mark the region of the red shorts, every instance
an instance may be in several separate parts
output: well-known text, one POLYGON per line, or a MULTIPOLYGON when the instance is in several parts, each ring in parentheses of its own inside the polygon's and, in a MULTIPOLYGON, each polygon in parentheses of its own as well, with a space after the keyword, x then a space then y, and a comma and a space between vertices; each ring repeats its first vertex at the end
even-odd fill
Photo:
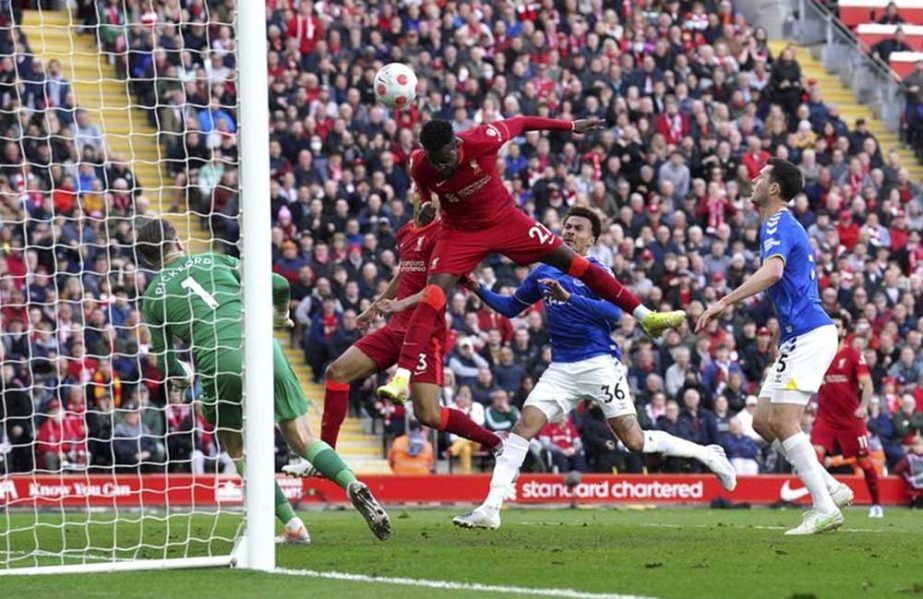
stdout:
POLYGON ((818 420, 813 423, 811 431, 811 444, 825 448, 828 455, 841 455, 847 458, 863 457, 868 455, 868 431, 864 425, 845 428, 830 424, 818 420))
POLYGON ((447 273, 457 275, 467 274, 473 271, 484 258, 493 253, 500 253, 520 265, 527 266, 540 261, 550 252, 558 248, 562 244, 562 240, 543 225, 516 209, 503 214, 491 228, 473 231, 452 229, 445 227, 433 251, 428 272, 430 275, 447 273))
MULTIPOLYGON (((364 336, 353 346, 374 361, 381 371, 385 371, 399 361, 405 333, 386 326, 364 336)), ((443 341, 436 335, 432 335, 425 356, 421 357, 412 374, 412 383, 424 383, 433 384, 441 387, 443 383, 443 341)))

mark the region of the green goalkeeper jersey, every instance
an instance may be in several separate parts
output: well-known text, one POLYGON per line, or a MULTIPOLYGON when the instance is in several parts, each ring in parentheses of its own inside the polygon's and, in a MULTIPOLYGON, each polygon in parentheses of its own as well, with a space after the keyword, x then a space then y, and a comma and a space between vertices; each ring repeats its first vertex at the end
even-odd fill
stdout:
MULTIPOLYGON (((177 354, 173 347, 174 338, 191 348, 196 370, 202 374, 214 374, 220 355, 226 352, 240 352, 242 348, 242 313, 240 261, 230 256, 207 253, 180 258, 165 266, 150 282, 143 296, 143 315, 152 337, 152 350, 158 357, 158 364, 167 378, 183 376, 184 371, 177 362, 177 354)), ((273 274, 273 299, 276 306, 285 305, 288 300, 288 283, 283 277, 273 274)))

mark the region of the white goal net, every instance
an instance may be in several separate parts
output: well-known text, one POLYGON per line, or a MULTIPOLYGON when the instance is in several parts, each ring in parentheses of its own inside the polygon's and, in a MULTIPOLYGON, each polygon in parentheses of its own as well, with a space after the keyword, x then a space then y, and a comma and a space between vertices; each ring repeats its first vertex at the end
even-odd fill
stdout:
MULTIPOLYGON (((0 405, 0 572, 227 564, 245 526, 243 484, 202 410, 202 380, 182 391, 168 381, 143 316, 142 295, 155 274, 134 243, 136 231, 150 217, 166 217, 190 253, 240 254, 238 62, 232 1, 174 2, 155 0, 82 1, 74 11, 56 9, 55 2, 38 2, 24 11, 19 1, 0 0, 0 319, 2 374, 0 405)), ((176 344, 174 356, 188 361, 191 348, 176 344)))

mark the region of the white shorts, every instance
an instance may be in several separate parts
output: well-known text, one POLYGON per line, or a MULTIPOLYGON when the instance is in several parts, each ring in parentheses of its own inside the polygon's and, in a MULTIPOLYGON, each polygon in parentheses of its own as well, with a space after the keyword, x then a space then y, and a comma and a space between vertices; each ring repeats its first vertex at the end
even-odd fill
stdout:
MULTIPOLYGON (((836 326, 827 325, 790 339, 780 345, 778 356, 760 390, 759 397, 766 398, 775 403, 785 403, 781 397, 783 391, 801 391, 805 406, 812 395, 818 391, 822 384, 825 375, 837 352, 839 342, 836 326)), ((794 394, 788 394, 787 401, 790 402, 794 394)))
POLYGON ((603 355, 581 361, 569 363, 552 363, 543 374, 525 402, 524 406, 532 406, 543 412, 551 423, 561 420, 584 400, 591 400, 599 405, 607 419, 636 414, 634 403, 631 396, 624 366, 612 356, 603 355))

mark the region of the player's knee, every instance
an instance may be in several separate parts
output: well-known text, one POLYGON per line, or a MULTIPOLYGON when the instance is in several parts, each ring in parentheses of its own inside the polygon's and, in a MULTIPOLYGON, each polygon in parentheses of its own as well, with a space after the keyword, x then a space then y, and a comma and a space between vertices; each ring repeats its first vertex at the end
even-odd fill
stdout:
POLYGON ((338 361, 335 361, 326 366, 324 373, 325 380, 329 382, 331 381, 340 382, 345 381, 345 371, 341 366, 338 361))
POLYGON ((584 275, 590 266, 590 262, 585 257, 578 255, 574 255, 567 270, 567 274, 573 277, 578 278, 584 275))
POLYGON ((431 428, 440 429, 440 408, 438 405, 434 406, 426 405, 414 404, 413 407, 414 414, 417 420, 423 425, 431 428))
POLYGON ((643 451, 644 443, 644 436, 643 432, 640 428, 636 427, 631 429, 630 429, 618 437, 630 452, 640 453, 643 451))
POLYGON ((437 284, 431 283, 426 286, 423 291, 421 297, 421 302, 426 304, 437 310, 441 310, 446 304, 447 299, 446 294, 442 287, 437 284))

